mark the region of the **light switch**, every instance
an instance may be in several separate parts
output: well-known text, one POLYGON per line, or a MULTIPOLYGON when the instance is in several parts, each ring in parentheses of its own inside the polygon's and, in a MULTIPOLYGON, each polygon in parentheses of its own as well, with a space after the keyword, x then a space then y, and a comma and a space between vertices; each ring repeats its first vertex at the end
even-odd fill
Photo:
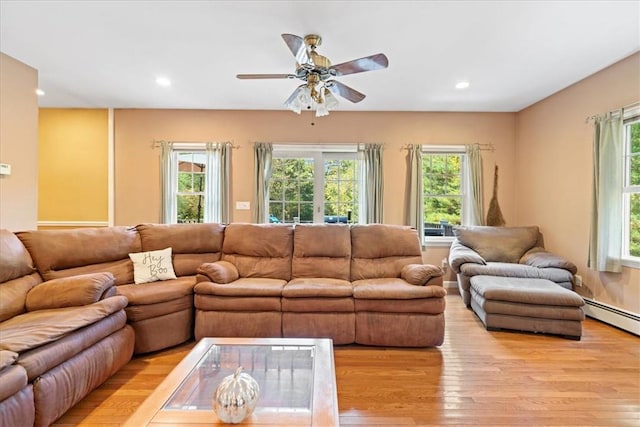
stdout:
POLYGON ((11 175, 11 166, 10 164, 0 163, 0 175, 11 175))
POLYGON ((236 204, 236 210, 249 210, 250 208, 250 202, 246 201, 237 201, 236 204))

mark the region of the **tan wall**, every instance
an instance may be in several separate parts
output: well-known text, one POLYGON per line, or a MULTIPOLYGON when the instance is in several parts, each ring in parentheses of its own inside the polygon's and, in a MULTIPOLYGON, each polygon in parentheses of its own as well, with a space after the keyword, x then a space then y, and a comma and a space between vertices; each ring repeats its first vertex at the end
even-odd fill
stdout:
POLYGON ((567 257, 578 265, 579 273, 583 276, 584 288, 578 288, 579 293, 636 313, 640 313, 640 269, 625 268, 622 274, 600 274, 587 268, 592 182, 592 134, 593 124, 585 122, 586 117, 616 109, 640 100, 640 54, 636 54, 518 113, 516 124, 517 133, 516 154, 516 219, 519 224, 539 224, 544 234, 547 247, 567 257))
POLYGON ((85 222, 108 222, 108 109, 41 109, 39 121, 39 199, 38 220, 48 222, 59 222, 63 225, 68 223, 85 222))
POLYGON ((36 70, 0 52, 0 163, 11 164, 12 174, 0 176, 0 227, 14 231, 35 229, 37 224, 38 192, 38 153, 37 149, 38 115, 38 101, 35 92, 38 82, 38 74, 36 70))
MULTIPOLYGON (((507 222, 515 221, 515 167, 514 163, 515 113, 493 113, 333 112, 327 117, 316 119, 308 113, 301 116, 285 111, 143 110, 115 110, 115 225, 133 225, 143 222, 158 222, 160 218, 160 148, 153 148, 153 142, 161 140, 194 141, 232 141, 241 148, 232 151, 232 207, 238 201, 249 201, 254 208, 253 191, 254 168, 253 159, 253 143, 257 141, 285 143, 384 143, 384 223, 404 224, 405 211, 406 153, 402 146, 409 143, 445 144, 493 143, 495 152, 483 151, 485 175, 485 196, 487 205, 491 192, 493 166, 497 162, 501 168, 500 203, 507 222)), ((448 251, 441 248, 427 250, 424 259, 439 264, 448 251)), ((251 211, 232 210, 232 222, 251 222, 251 211)))

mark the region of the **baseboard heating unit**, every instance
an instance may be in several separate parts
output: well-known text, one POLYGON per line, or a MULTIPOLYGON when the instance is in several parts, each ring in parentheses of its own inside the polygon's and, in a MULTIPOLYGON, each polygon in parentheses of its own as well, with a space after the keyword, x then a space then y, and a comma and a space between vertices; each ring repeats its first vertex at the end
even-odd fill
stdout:
POLYGON ((615 326, 638 336, 640 336, 640 315, 606 304, 588 298, 584 298, 585 303, 584 310, 586 315, 590 317, 611 325, 615 326))

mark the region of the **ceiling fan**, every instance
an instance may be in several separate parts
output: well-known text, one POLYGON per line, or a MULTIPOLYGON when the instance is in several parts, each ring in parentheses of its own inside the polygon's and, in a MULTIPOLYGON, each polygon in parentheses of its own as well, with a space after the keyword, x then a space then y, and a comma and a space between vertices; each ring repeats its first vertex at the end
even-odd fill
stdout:
POLYGON ((329 114, 329 109, 337 108, 338 102, 333 93, 355 103, 362 101, 366 95, 334 79, 335 77, 387 68, 389 59, 381 53, 333 65, 328 58, 317 53, 316 49, 323 42, 320 36, 312 34, 302 37, 291 34, 282 34, 282 38, 296 59, 296 69, 294 74, 237 74, 237 79, 298 79, 306 82, 297 88, 285 102, 285 106, 299 114, 303 108, 310 109, 314 103, 316 107, 316 116, 320 117, 329 114))

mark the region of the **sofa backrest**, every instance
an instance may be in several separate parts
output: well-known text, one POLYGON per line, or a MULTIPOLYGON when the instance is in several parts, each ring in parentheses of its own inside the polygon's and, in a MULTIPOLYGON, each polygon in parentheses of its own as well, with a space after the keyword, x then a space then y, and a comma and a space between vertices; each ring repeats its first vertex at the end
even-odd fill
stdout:
POLYGON ((142 251, 144 252, 164 249, 168 247, 172 247, 173 265, 175 273, 178 277, 196 275, 198 267, 203 263, 214 262, 220 260, 225 226, 221 224, 211 223, 198 223, 194 224, 141 224, 135 227, 140 236, 142 251))
POLYGON ((292 269, 292 278, 311 278, 315 277, 332 278, 346 280, 350 280, 351 238, 349 226, 345 224, 297 224, 294 229, 292 269))
POLYGON ((121 226, 114 227, 73 229, 61 230, 43 230, 19 232, 17 235, 29 252, 39 273, 46 280, 82 274, 101 272, 110 272, 115 276, 117 285, 133 283, 133 265, 128 254, 141 251, 141 244, 139 234, 132 228, 121 226))
POLYGON ((241 278, 256 277, 290 280, 291 276, 291 263, 293 248, 293 226, 288 224, 263 224, 233 223, 226 226, 224 235, 222 259, 235 265, 241 278))
POLYGON ((365 225, 352 225, 351 230, 352 255, 351 264, 351 281, 376 278, 399 277, 403 267, 408 264, 422 264, 422 257, 420 241, 416 230, 406 226, 379 224, 369 224, 365 225))
POLYGON ((459 226, 454 228, 454 233, 456 237, 461 244, 470 248, 477 252, 486 262, 495 262, 518 263, 520 259, 526 251, 538 245, 542 245, 542 240, 538 226, 510 227, 472 226, 459 226))
POLYGON ((0 322, 4 321, 17 315, 24 313, 26 310, 25 306, 26 296, 30 289, 43 281, 36 271, 30 255, 22 243, 15 234, 8 230, 0 229, 0 322))

